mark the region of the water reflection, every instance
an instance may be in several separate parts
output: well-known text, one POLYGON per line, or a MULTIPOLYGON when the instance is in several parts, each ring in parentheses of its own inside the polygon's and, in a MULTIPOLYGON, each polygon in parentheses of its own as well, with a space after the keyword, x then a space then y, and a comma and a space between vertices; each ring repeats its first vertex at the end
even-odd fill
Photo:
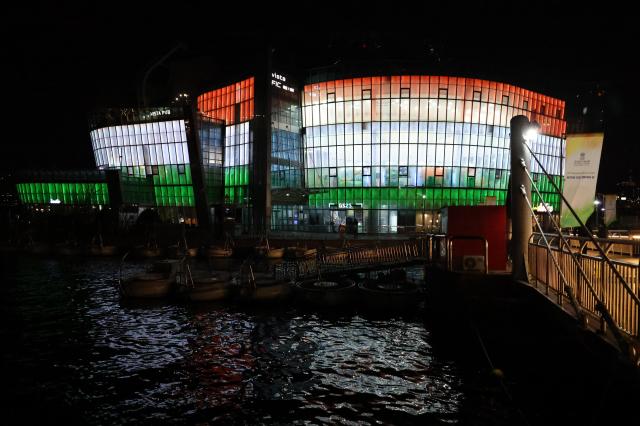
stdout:
MULTIPOLYGON (((298 312, 293 306, 282 309, 255 309, 216 305, 191 305, 177 302, 121 303, 114 285, 118 269, 118 261, 94 260, 74 264, 20 257, 8 269, 10 280, 2 291, 2 322, 16 327, 3 327, 2 334, 19 342, 2 355, 10 387, 17 390, 12 399, 31 398, 41 411, 25 414, 38 421, 53 418, 85 424, 119 424, 137 421, 153 422, 292 423, 301 422, 354 424, 376 422, 402 424, 424 420, 455 421, 462 399, 460 374, 452 361, 437 359, 431 346, 430 335, 419 318, 371 319, 356 315, 332 316, 298 312)), ((128 263, 124 274, 143 269, 145 264, 128 263)))

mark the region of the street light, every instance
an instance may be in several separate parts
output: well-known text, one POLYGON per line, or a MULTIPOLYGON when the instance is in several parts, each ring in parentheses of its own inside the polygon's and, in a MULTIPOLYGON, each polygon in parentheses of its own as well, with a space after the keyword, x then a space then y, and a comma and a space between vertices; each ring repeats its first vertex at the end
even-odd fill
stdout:
POLYGON ((535 121, 531 121, 528 126, 526 126, 523 133, 523 137, 525 141, 530 142, 534 141, 537 137, 539 133, 541 127, 540 124, 535 121))
POLYGON ((595 213, 596 213, 595 218, 595 223, 596 231, 598 228, 598 215, 599 217, 598 206, 602 203, 597 199, 592 203, 594 203, 595 213))

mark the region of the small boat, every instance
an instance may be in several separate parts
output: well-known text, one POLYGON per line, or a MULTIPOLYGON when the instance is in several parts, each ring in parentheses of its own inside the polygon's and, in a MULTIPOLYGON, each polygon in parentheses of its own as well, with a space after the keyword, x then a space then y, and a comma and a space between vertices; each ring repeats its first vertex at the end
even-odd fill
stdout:
POLYGON ((270 248, 266 247, 266 249, 263 245, 263 247, 258 247, 256 248, 258 253, 264 256, 265 258, 270 259, 279 259, 283 257, 284 256, 285 248, 270 248))
POLYGON ((342 278, 338 280, 324 280, 320 278, 297 282, 295 285, 297 299, 301 302, 318 307, 329 307, 342 306, 352 302, 355 291, 355 282, 347 278, 342 278))
POLYGON ((251 270, 248 280, 243 283, 240 288, 240 300, 251 303, 256 302, 270 302, 286 300, 290 296, 292 291, 292 287, 290 283, 283 279, 276 279, 271 273, 253 273, 251 270))
POLYGON ((401 270, 393 270, 388 274, 379 273, 377 279, 368 279, 358 284, 358 289, 361 294, 360 301, 363 307, 371 309, 398 310, 403 310, 412 309, 417 307, 422 298, 418 286, 414 283, 407 280, 405 271, 401 270))
POLYGON ((94 256, 113 256, 117 254, 117 247, 113 245, 105 245, 101 232, 98 232, 92 239, 89 246, 88 250, 88 254, 94 256))
POLYGON ((206 256, 208 257, 219 258, 224 258, 231 257, 233 254, 233 249, 231 248, 219 247, 213 246, 209 246, 211 247, 206 248, 206 256))
POLYGON ((185 285, 181 286, 180 293, 187 299, 192 301, 205 302, 220 301, 232 298, 235 293, 235 287, 229 273, 216 273, 212 275, 196 275, 185 281, 185 285))
POLYGON ((181 260, 161 260, 153 263, 151 270, 130 277, 123 280, 120 275, 118 285, 121 296, 125 297, 142 298, 159 298, 167 296, 176 282, 180 268, 181 260))
POLYGON ((266 238, 262 240, 266 241, 264 244, 260 244, 262 241, 259 244, 255 249, 255 253, 268 259, 279 259, 283 257, 285 252, 285 248, 274 248, 269 245, 269 241, 266 238))
POLYGON ((198 249, 191 247, 192 248, 187 247, 186 249, 181 245, 172 245, 167 248, 167 253, 168 257, 174 258, 189 257, 196 257, 198 253, 198 249))
POLYGON ((134 252, 137 257, 146 258, 153 258, 160 257, 163 251, 156 245, 146 245, 144 246, 135 246, 134 252))
POLYGON ((51 251, 51 247, 48 243, 40 242, 30 242, 27 247, 27 252, 28 250, 31 254, 38 255, 45 255, 50 253, 51 251))
POLYGON ((305 247, 288 247, 286 250, 286 257, 293 259, 302 259, 315 257, 317 254, 317 249, 313 248, 309 249, 305 247))
POLYGON ((62 256, 79 256, 84 254, 82 249, 76 243, 72 242, 67 242, 63 243, 59 243, 54 246, 54 254, 62 256))
POLYGON ((227 234, 225 240, 224 246, 210 246, 205 249, 205 253, 206 257, 219 258, 230 258, 233 254, 233 246, 234 244, 232 239, 228 233, 227 234))
POLYGON ((91 245, 89 248, 89 254, 93 256, 113 256, 117 254, 117 247, 113 245, 91 245))

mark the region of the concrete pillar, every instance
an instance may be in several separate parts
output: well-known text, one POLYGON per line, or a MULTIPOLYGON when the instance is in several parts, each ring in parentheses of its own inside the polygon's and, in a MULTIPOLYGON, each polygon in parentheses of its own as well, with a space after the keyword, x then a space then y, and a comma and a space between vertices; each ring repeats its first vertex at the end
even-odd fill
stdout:
POLYGON ((528 243, 532 233, 532 224, 531 213, 520 188, 524 187, 527 196, 531 201, 531 183, 521 164, 523 159, 527 167, 530 171, 530 155, 525 145, 524 133, 530 124, 526 116, 519 115, 511 118, 511 137, 510 144, 511 166, 511 189, 510 187, 512 235, 510 250, 512 262, 512 275, 514 279, 528 281, 528 243))

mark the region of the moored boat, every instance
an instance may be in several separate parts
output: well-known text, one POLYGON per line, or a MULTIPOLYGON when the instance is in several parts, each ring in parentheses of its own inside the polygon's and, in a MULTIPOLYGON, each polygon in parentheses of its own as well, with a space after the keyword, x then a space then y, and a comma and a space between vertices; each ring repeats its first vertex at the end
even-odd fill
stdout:
POLYGON ((146 245, 144 246, 139 246, 135 247, 134 252, 135 256, 143 258, 153 258, 160 257, 163 251, 156 245, 146 245))
POLYGON ((275 248, 270 246, 268 238, 263 237, 255 248, 255 253, 259 256, 269 259, 279 259, 283 257, 285 253, 285 248, 275 248))
POLYGON ((153 263, 151 270, 146 272, 137 274, 124 280, 119 276, 118 284, 120 293, 122 297, 143 298, 159 298, 167 296, 175 283, 180 269, 181 260, 161 260, 153 263))
POLYGON ((230 235, 227 232, 225 239, 224 246, 209 246, 204 249, 204 253, 206 257, 217 258, 228 258, 232 257, 233 253, 233 249, 234 243, 230 235))
POLYGON ((113 245, 91 245, 89 248, 89 254, 93 256, 113 256, 117 254, 117 247, 113 245))
POLYGON ((230 274, 226 273, 217 273, 212 275, 200 276, 196 275, 189 279, 185 280, 185 285, 181 287, 181 294, 187 299, 192 301, 205 302, 220 301, 229 299, 233 297, 235 292, 235 287, 232 282, 230 274))
POLYGON ((285 254, 287 258, 294 259, 302 259, 315 257, 317 254, 317 249, 313 248, 309 249, 305 247, 287 247, 285 254))
POLYGON ((167 248, 167 253, 168 257, 174 258, 189 257, 196 257, 198 253, 198 249, 193 247, 188 247, 186 248, 181 245, 172 245, 167 248))
POLYGON ((292 287, 290 283, 283 279, 274 278, 272 274, 266 273, 251 273, 249 280, 241 285, 240 290, 240 299, 245 302, 267 302, 284 301, 292 294, 292 287))
POLYGON ((62 256, 80 256, 86 253, 81 248, 77 243, 72 242, 67 242, 63 243, 59 243, 54 246, 54 254, 62 256))
POLYGON ((263 256, 268 259, 278 259, 283 257, 284 256, 285 248, 271 248, 267 246, 257 246, 256 249, 257 253, 263 256))
POLYGON ((206 257, 221 258, 227 258, 233 256, 233 249, 229 247, 211 246, 205 249, 206 257))

